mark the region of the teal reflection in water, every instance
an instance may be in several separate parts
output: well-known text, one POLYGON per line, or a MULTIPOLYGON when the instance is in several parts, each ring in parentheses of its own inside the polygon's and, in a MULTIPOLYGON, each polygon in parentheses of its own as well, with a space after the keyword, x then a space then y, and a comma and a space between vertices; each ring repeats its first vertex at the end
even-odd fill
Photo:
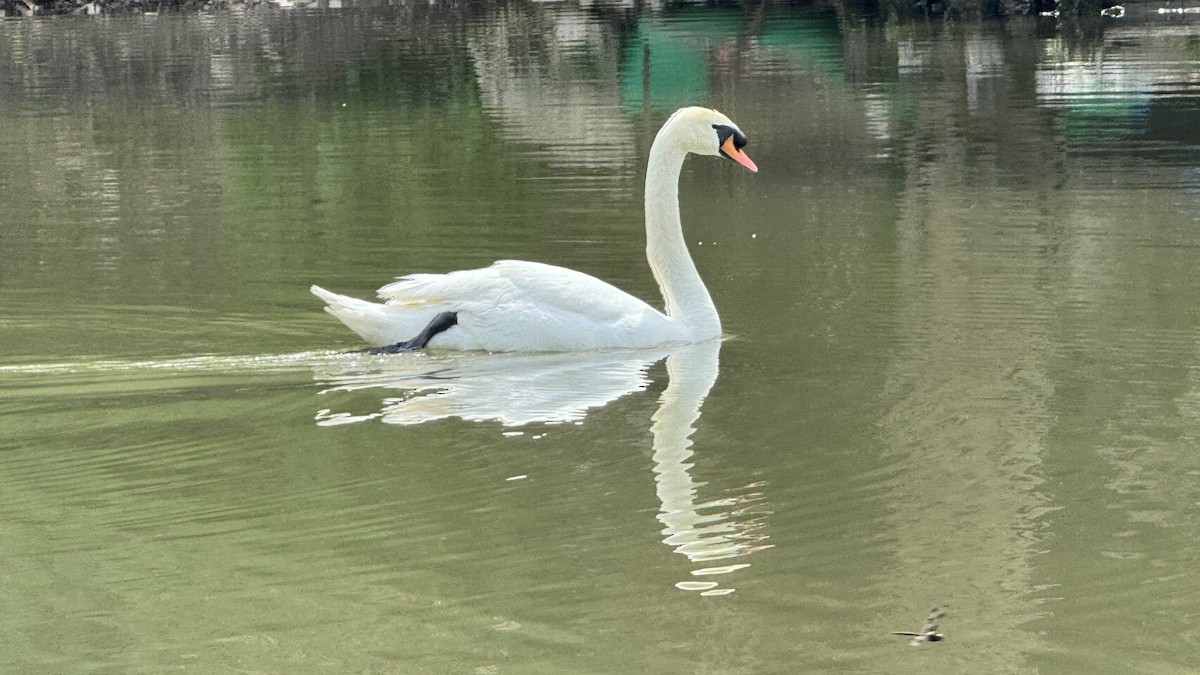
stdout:
POLYGON ((707 98, 710 80, 711 56, 736 43, 743 24, 740 14, 723 10, 709 10, 700 15, 689 13, 676 18, 645 18, 639 22, 624 50, 621 77, 621 98, 624 105, 632 109, 652 108, 663 114, 707 98))

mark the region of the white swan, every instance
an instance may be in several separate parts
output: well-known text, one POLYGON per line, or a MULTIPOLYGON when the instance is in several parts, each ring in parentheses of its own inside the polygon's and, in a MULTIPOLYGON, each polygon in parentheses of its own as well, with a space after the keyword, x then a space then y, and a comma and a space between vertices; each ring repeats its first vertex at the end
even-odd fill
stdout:
POLYGON ((756 173, 755 163, 742 151, 747 138, 731 120, 715 110, 689 106, 674 113, 658 133, 650 150, 645 189, 645 212, 648 261, 665 300, 664 313, 612 285, 578 271, 535 262, 501 260, 486 268, 439 274, 415 274, 401 278, 377 291, 384 304, 339 295, 313 285, 310 290, 327 304, 325 309, 370 343, 389 346, 378 351, 401 351, 423 348, 503 352, 526 351, 562 352, 697 343, 721 336, 719 316, 687 250, 680 222, 677 182, 687 153, 727 157, 756 173))

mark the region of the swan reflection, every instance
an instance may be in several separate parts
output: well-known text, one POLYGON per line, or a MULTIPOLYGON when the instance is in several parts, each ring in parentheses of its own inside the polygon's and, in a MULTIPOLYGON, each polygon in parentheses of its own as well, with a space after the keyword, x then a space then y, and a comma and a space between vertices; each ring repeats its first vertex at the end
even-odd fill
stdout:
MULTIPOLYGON (((674 352, 665 359, 669 382, 660 399, 660 407, 652 417, 653 456, 656 491, 661 507, 658 519, 663 525, 664 542, 702 567, 692 570, 691 575, 697 579, 676 583, 680 589, 700 591, 704 595, 721 595, 733 592, 734 588, 722 588, 714 578, 750 566, 746 563, 718 565, 714 563, 742 556, 768 547, 761 516, 752 506, 762 501, 761 493, 754 491, 702 502, 699 492, 705 483, 695 481, 691 474, 693 451, 691 437, 704 400, 717 379, 719 343, 707 343, 674 352)), ((748 487, 752 490, 762 486, 753 484, 748 487)))
POLYGON ((589 409, 600 407, 627 394, 645 389, 649 383, 646 370, 666 354, 646 351, 618 351, 591 355, 567 354, 436 354, 416 353, 384 358, 364 357, 340 371, 318 373, 316 378, 329 384, 320 394, 368 389, 395 390, 402 395, 385 398, 379 411, 359 415, 321 410, 316 422, 323 426, 377 419, 387 423, 410 425, 453 417, 473 422, 498 422, 508 428, 537 423, 554 424, 582 421, 589 409))
POLYGON ((409 425, 451 417, 474 422, 498 422, 505 427, 581 422, 589 412, 630 393, 646 390, 650 383, 648 370, 664 357, 669 380, 651 420, 653 470, 664 542, 695 565, 688 578, 675 586, 709 596, 734 592, 716 581, 750 564, 734 560, 767 547, 759 484, 717 491, 694 479, 692 437, 703 402, 719 375, 719 341, 671 349, 578 354, 416 354, 390 358, 361 358, 316 373, 316 378, 326 385, 321 394, 377 389, 393 392, 376 412, 358 414, 323 409, 316 415, 317 424, 325 426, 374 420, 409 425))

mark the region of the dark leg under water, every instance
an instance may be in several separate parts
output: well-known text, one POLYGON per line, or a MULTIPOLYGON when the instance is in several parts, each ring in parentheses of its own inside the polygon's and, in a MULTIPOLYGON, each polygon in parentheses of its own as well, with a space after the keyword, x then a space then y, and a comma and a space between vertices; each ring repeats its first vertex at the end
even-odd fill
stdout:
POLYGON ((369 348, 357 351, 373 354, 392 354, 423 349, 434 336, 458 324, 457 313, 448 311, 439 314, 433 318, 427 326, 414 337, 408 340, 385 346, 369 348))

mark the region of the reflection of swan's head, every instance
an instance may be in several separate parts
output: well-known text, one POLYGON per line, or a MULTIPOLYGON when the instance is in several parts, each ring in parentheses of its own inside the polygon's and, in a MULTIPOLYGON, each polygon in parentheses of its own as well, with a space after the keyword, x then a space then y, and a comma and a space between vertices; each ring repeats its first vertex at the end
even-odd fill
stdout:
POLYGON ((737 125, 726 116, 718 111, 701 107, 686 107, 675 112, 661 130, 659 136, 672 138, 680 148, 691 153, 710 156, 724 156, 737 162, 752 172, 757 172, 757 167, 743 151, 748 139, 737 125))

